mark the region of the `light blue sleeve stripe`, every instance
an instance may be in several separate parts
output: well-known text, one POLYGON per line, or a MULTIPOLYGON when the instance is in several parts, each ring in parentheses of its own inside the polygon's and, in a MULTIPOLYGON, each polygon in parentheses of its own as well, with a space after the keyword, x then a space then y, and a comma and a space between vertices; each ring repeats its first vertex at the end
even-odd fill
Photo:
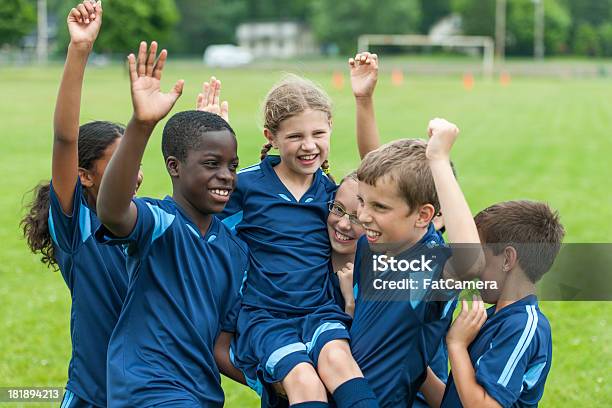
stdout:
POLYGON ((56 234, 55 229, 52 213, 52 209, 50 208, 49 207, 48 224, 48 225, 51 237, 54 243, 58 246, 60 246, 59 245, 56 234))
POLYGON ((151 211, 154 218, 155 225, 151 241, 152 242, 161 236, 167 229, 171 225, 175 218, 176 215, 170 214, 163 210, 159 207, 152 205, 147 202, 146 204, 151 211))
POLYGON ((542 372, 546 365, 546 362, 542 362, 531 367, 525 374, 523 378, 523 383, 526 385, 527 389, 533 388, 540 378, 542 372))
POLYGON ((318 326, 316 329, 312 339, 310 342, 306 343, 307 352, 310 354, 315 346, 319 336, 326 331, 340 329, 346 330, 346 328, 343 324, 336 322, 326 322, 318 326))
POLYGON ((266 363, 266 369, 270 375, 274 376, 274 371, 276 366, 280 360, 284 358, 290 354, 301 351, 306 351, 306 347, 303 343, 297 342, 299 343, 293 343, 282 347, 276 350, 271 354, 266 363))
POLYGON ((442 316, 441 318, 444 319, 449 311, 452 305, 453 305, 455 301, 454 297, 453 299, 449 300, 446 305, 443 311, 442 316))
POLYGON ((66 390, 66 392, 64 396, 64 400, 60 408, 69 408, 70 405, 75 394, 68 390, 66 390))
POLYGON ((504 368, 500 377, 497 382, 503 386, 506 387, 517 365, 530 343, 534 335, 538 320, 537 315, 531 305, 526 305, 526 309, 528 316, 528 320, 526 325, 520 338, 504 368))
POLYGON ((230 361, 234 367, 236 367, 235 356, 234 352, 230 344, 229 351, 229 357, 230 361))
POLYGON ((243 292, 248 276, 248 269, 244 271, 243 276, 239 290, 240 297, 241 296, 243 296, 243 292))
POLYGON ((353 288, 354 301, 355 300, 357 300, 359 292, 358 284, 355 284, 353 288))
POLYGON ((246 167, 238 171, 237 174, 240 174, 255 171, 260 169, 260 165, 258 164, 257 164, 247 167, 246 167))
POLYGON ((81 239, 83 243, 91 236, 92 232, 91 224, 90 211, 88 207, 83 204, 80 204, 79 215, 79 226, 81 233, 81 239))

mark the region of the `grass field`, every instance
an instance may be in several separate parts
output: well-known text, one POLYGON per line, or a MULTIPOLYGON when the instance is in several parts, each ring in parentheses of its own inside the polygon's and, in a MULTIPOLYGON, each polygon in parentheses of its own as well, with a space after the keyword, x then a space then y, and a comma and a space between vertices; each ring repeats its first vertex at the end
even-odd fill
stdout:
MULTIPOLYGON (((453 155, 463 189, 474 212, 494 202, 511 199, 526 198, 547 201, 560 212, 567 231, 566 242, 609 242, 612 229, 612 194, 611 171, 612 82, 608 80, 545 80, 515 79, 509 87, 477 80, 473 91, 464 91, 460 78, 407 78, 403 86, 396 88, 386 76, 380 79, 376 97, 379 127, 385 140, 403 137, 423 137, 429 118, 440 116, 459 123, 462 132, 453 155)), ((2 129, 0 140, 2 187, 0 206, 0 386, 61 386, 65 385, 70 352, 69 325, 70 297, 60 274, 46 270, 27 250, 18 227, 24 193, 49 175, 54 101, 61 72, 60 65, 46 68, 0 68, 0 125, 2 129)), ((553 327, 554 359, 541 407, 612 406, 612 389, 610 382, 612 354, 610 350, 612 303, 576 302, 546 302, 540 305, 553 327)), ((223 80, 223 97, 230 101, 230 120, 239 137, 239 153, 243 167, 257 161, 263 140, 260 129, 260 104, 267 90, 280 76, 281 72, 258 70, 239 71, 215 72, 223 80)), ((121 66, 91 69, 87 72, 81 114, 82 122, 99 119, 127 122, 131 114, 127 74, 121 66)), ((354 109, 350 88, 334 89, 331 85, 331 73, 319 70, 309 73, 306 65, 295 70, 318 82, 329 91, 335 106, 331 156, 332 173, 340 177, 358 164, 354 135, 354 109)), ((170 184, 163 165, 160 149, 161 129, 159 125, 142 162, 145 176, 141 194, 159 197, 170 192, 170 184)), ((165 74, 164 89, 180 77, 186 80, 185 92, 174 111, 192 108, 201 83, 212 73, 195 64, 170 62, 165 74)), ((254 393, 241 386, 225 381, 227 407, 256 407, 258 402, 254 393)))

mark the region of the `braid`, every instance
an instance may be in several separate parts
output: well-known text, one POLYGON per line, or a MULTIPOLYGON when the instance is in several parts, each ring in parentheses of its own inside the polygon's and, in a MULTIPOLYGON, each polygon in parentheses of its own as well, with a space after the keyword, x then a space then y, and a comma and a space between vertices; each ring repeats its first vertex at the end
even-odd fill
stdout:
POLYGON ((268 153, 272 148, 272 144, 271 143, 267 143, 263 145, 263 146, 260 153, 261 154, 260 159, 262 161, 266 158, 268 153))
POLYGON ((322 170, 327 177, 334 183, 336 183, 335 179, 334 178, 331 174, 330 171, 330 167, 329 162, 330 161, 326 160, 322 163, 321 168, 322 170))

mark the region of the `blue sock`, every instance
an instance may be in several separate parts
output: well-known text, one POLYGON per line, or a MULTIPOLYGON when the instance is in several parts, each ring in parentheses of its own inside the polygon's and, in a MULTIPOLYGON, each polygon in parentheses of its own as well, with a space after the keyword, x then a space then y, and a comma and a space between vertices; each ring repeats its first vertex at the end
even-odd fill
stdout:
POLYGON ((289 408, 326 408, 329 406, 327 402, 315 401, 308 401, 310 402, 305 402, 294 404, 289 406, 289 408))
POLYGON ((340 385, 333 394, 334 400, 339 408, 378 408, 378 404, 377 399, 367 381, 365 378, 354 378, 340 385))

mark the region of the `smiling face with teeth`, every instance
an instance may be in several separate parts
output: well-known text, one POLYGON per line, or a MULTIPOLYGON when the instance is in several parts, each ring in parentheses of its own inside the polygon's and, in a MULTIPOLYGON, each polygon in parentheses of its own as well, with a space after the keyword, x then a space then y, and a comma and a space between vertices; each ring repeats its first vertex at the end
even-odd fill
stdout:
POLYGON ((201 136, 201 141, 197 148, 188 151, 185 160, 181 161, 172 156, 166 158, 167 166, 173 182, 173 197, 193 218, 197 215, 207 215, 221 212, 229 200, 231 193, 234 189, 238 164, 237 149, 237 142, 235 136, 227 130, 208 131, 201 136))
POLYGON ((268 129, 264 129, 265 136, 274 148, 278 148, 281 159, 281 163, 276 166, 281 172, 288 172, 294 175, 312 176, 327 158, 329 150, 329 141, 331 133, 331 125, 328 112, 317 110, 307 109, 284 120, 279 124, 278 129, 274 134, 268 129))
POLYGON ((376 181, 376 185, 371 185, 362 181, 358 181, 358 216, 365 229, 366 236, 370 244, 388 244, 395 248, 398 252, 408 248, 418 242, 426 232, 429 224, 434 214, 434 207, 430 204, 421 205, 412 211, 400 193, 397 184, 391 177, 386 176, 376 181))
MULTIPOLYGON (((327 221, 328 232, 333 252, 343 255, 354 254, 356 251, 356 244, 358 239, 364 232, 363 226, 351 223, 346 215, 342 217, 330 212, 327 221)), ((359 204, 357 197, 357 181, 348 177, 340 186, 337 191, 335 199, 335 203, 342 207, 344 211, 348 214, 356 215, 359 204)))

